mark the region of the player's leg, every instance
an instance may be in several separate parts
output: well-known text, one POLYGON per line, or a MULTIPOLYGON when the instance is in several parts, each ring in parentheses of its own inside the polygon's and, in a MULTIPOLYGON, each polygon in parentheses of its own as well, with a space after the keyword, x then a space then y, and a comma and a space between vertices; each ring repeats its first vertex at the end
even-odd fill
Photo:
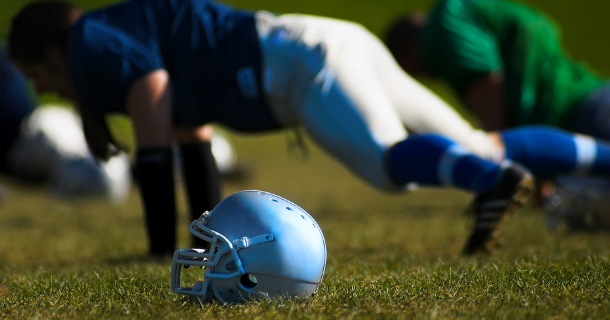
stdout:
POLYGON ((143 208, 149 247, 149 255, 154 258, 161 258, 169 256, 175 251, 176 231, 176 218, 175 197, 173 169, 173 156, 172 151, 168 148, 140 148, 137 153, 136 178, 138 182, 143 208))
MULTIPOLYGON (((191 220, 196 220, 205 211, 212 210, 220 200, 220 187, 221 179, 212 150, 210 140, 214 131, 210 125, 200 127, 191 129, 176 129, 175 134, 179 142, 182 164, 181 168, 187 191, 191 220)), ((208 243, 194 236, 191 239, 194 246, 201 248, 208 243)))
POLYGON ((595 226, 599 223, 594 221, 599 217, 604 217, 605 210, 598 211, 599 203, 606 204, 597 200, 608 197, 608 187, 598 188, 598 185, 606 186, 610 178, 610 144, 603 140, 598 140, 591 137, 577 134, 551 127, 534 126, 509 129, 499 133, 504 142, 506 150, 506 157, 524 164, 539 178, 550 179, 540 186, 540 194, 546 215, 547 224, 551 227, 564 220, 571 228, 582 228, 586 226, 595 226), (594 214, 596 211, 604 213, 600 215, 594 214))
POLYGON ((490 251, 497 243, 502 222, 512 213, 524 204, 533 188, 533 179, 530 173, 521 167, 510 162, 504 162, 500 164, 478 157, 452 141, 437 134, 425 134, 413 135, 389 149, 386 156, 389 170, 393 178, 400 183, 415 181, 419 183, 431 185, 450 185, 477 192, 468 209, 469 213, 473 214, 475 218, 475 223, 463 250, 463 254, 471 254, 481 251, 490 251))
POLYGON ((360 41, 364 42, 367 54, 361 62, 373 66, 375 80, 381 84, 404 124, 410 131, 419 133, 424 132, 431 132, 440 134, 449 138, 477 154, 488 159, 500 160, 501 154, 498 147, 487 132, 475 128, 458 114, 455 110, 439 97, 403 71, 386 47, 378 38, 368 32, 360 35, 360 41))
POLYGON ((355 109, 339 85, 335 81, 321 97, 313 90, 300 116, 301 120, 313 138, 329 152, 366 180, 379 187, 387 188, 393 186, 402 186, 410 182, 434 186, 453 186, 477 192, 471 207, 476 218, 476 223, 464 248, 464 253, 469 254, 493 248, 498 235, 500 224, 505 217, 523 204, 532 188, 532 178, 528 172, 512 165, 502 166, 477 156, 447 139, 435 134, 413 135, 397 143, 386 152, 387 146, 377 140, 373 126, 369 126, 366 118, 355 109))
POLYGON ((286 125, 300 121, 316 141, 360 176, 379 188, 388 189, 396 187, 384 167, 383 153, 388 146, 404 139, 407 133, 380 84, 373 79, 374 70, 367 65, 359 65, 362 46, 349 40, 354 32, 360 32, 361 27, 344 21, 300 15, 285 15, 271 21, 272 27, 263 38, 262 44, 265 67, 265 86, 272 109, 286 125))
MULTIPOLYGON (((366 87, 344 85, 343 79, 360 78, 363 68, 353 68, 336 75, 332 75, 332 68, 309 84, 304 105, 294 107, 300 121, 315 140, 330 153, 359 175, 376 186, 387 189, 392 186, 403 186, 410 182, 436 186, 452 186, 483 193, 492 189, 501 179, 505 170, 503 166, 477 156, 454 142, 437 134, 422 134, 406 137, 399 121, 385 121, 393 113, 387 112, 382 118, 373 112, 361 112, 374 109, 363 104, 372 103, 380 110, 385 110, 381 98, 360 99, 362 91, 371 95, 375 86, 366 87)), ((523 178, 527 175, 519 171, 517 180, 507 183, 503 196, 511 197, 523 178)), ((345 55, 341 61, 349 63, 350 58, 345 55)))
POLYGON ((597 140, 591 137, 572 133, 551 127, 541 126, 528 126, 504 130, 500 132, 505 148, 505 157, 518 162, 530 169, 537 177, 546 178, 552 178, 560 174, 575 174, 596 175, 610 177, 610 144, 602 140, 597 140))

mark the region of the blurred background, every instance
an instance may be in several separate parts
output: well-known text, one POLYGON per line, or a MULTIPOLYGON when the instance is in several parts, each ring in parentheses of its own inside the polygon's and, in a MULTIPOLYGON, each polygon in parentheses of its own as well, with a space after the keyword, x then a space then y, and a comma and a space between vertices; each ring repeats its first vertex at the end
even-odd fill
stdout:
MULTIPOLYGON (((610 32, 607 15, 610 10, 610 1, 600 0, 521 0, 520 2, 528 4, 542 10, 558 23, 562 32, 564 47, 571 56, 586 63, 603 75, 610 75, 610 40, 610 32)), ((436 1, 432 0, 312 0, 302 1, 263 0, 231 0, 223 2, 236 6, 254 10, 263 9, 279 13, 302 13, 318 15, 350 20, 361 23, 374 33, 380 35, 391 20, 404 12, 414 10, 426 10, 436 1)), ((5 41, 8 27, 12 15, 31 0, 2 0, 0 6, 0 41, 5 41)), ((117 0, 71 0, 86 10, 118 2, 117 0)), ((440 84, 423 81, 453 105, 459 106, 458 101, 440 84)))
MULTIPOLYGON (((466 232, 464 217, 458 214, 467 204, 470 194, 455 190, 421 190, 405 197, 382 194, 356 178, 307 140, 310 156, 306 161, 288 149, 287 142, 292 140, 291 133, 281 132, 246 136, 231 132, 227 133, 235 146, 238 159, 252 170, 249 179, 224 182, 223 196, 242 189, 261 189, 279 194, 302 206, 318 219, 323 229, 328 230, 329 250, 344 257, 358 254, 346 249, 371 250, 380 246, 374 239, 382 239, 396 245, 391 255, 414 253, 432 257, 445 254, 454 255, 459 251, 466 232), (410 231, 405 235, 404 228, 408 226, 410 231)), ((0 260, 23 261, 33 258, 45 260, 71 260, 86 242, 90 250, 78 253, 79 257, 110 256, 128 256, 134 252, 144 252, 145 245, 139 200, 134 190, 125 203, 117 204, 109 211, 107 203, 84 200, 69 203, 47 197, 42 187, 22 186, 7 178, 0 176, 0 180, 10 192, 8 201, 0 205, 0 241, 0 256, 0 260)), ((609 0, 528 0, 523 2, 542 10, 558 23, 562 32, 564 47, 572 57, 589 65, 601 75, 610 75, 610 29, 608 25, 609 0)), ((228 4, 253 10, 263 9, 279 13, 302 13, 326 16, 359 22, 379 36, 392 19, 410 10, 427 10, 435 0, 313 0, 301 1, 267 0, 230 0, 228 4)), ((564 250, 564 243, 546 234, 540 208, 530 208, 531 215, 527 215, 508 230, 508 239, 513 234, 518 243, 511 245, 510 254, 527 255, 533 252, 553 253, 564 250)), ((5 42, 10 19, 28 0, 0 0, 0 41, 5 42)), ((419 79, 470 119, 470 115, 464 112, 457 99, 443 83, 419 79)), ((570 243, 574 250, 596 247, 605 252, 607 240, 584 238, 570 243)), ((119 1, 114 0, 73 0, 87 11, 119 1)), ((183 200, 179 203, 181 222, 184 226, 188 223, 183 200)), ((186 244, 186 231, 184 227, 179 245, 186 244)), ((47 101, 54 101, 54 97, 42 97, 47 101)))

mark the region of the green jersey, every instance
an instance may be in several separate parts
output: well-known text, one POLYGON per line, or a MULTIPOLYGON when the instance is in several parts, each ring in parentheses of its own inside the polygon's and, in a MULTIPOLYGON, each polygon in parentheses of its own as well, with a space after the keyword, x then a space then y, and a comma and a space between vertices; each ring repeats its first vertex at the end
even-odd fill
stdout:
POLYGON ((534 123, 539 123, 569 127, 572 112, 590 91, 602 84, 602 80, 585 67, 570 60, 561 48, 558 29, 551 20, 539 13, 523 5, 505 0, 441 0, 431 12, 428 23, 423 32, 421 41, 425 66, 433 73, 445 78, 463 98, 463 93, 469 83, 482 74, 496 70, 503 74, 505 83, 505 94, 509 117, 508 122, 510 126, 534 123))

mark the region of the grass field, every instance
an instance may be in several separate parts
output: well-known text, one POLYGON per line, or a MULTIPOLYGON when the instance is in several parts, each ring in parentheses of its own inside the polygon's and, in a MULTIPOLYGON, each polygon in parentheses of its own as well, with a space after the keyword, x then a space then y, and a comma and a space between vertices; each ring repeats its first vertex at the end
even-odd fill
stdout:
MULTIPOLYGON (((11 198, 0 207, 0 318, 151 318, 277 318, 289 316, 297 318, 495 318, 607 318, 610 313, 610 237, 606 234, 585 234, 549 233, 545 228, 540 210, 530 207, 513 218, 506 231, 506 245, 492 256, 464 258, 458 254, 467 232, 467 220, 460 214, 470 197, 461 191, 424 189, 402 196, 383 195, 363 184, 308 143, 313 152, 310 161, 304 162, 286 155, 284 138, 280 134, 255 138, 233 137, 242 160, 253 167, 250 180, 225 182, 225 194, 244 189, 257 188, 283 195, 304 207, 319 221, 327 239, 329 256, 327 272, 316 299, 301 301, 268 301, 228 307, 216 304, 200 307, 169 291, 170 261, 148 261, 144 259, 145 243, 139 204, 135 192, 126 204, 110 205, 94 201, 65 202, 46 197, 43 189, 26 188, 11 184, 11 198)), ((188 246, 186 212, 181 204, 180 217, 180 247, 188 246)))
MULTIPOLYGON (((328 246, 328 267, 319 293, 314 299, 269 301, 227 306, 214 303, 200 306, 172 293, 169 288, 170 261, 150 261, 145 258, 146 246, 140 205, 135 190, 125 204, 113 205, 94 200, 64 201, 48 197, 45 188, 19 185, 4 176, 0 179, 10 190, 9 198, 0 205, 0 318, 153 318, 172 319, 249 318, 258 319, 301 318, 410 318, 417 319, 448 318, 530 319, 547 318, 610 319, 610 233, 570 234, 564 231, 550 232, 545 228, 540 207, 529 206, 515 216, 507 227, 504 246, 491 256, 464 258, 459 253, 468 231, 467 219, 461 213, 471 196, 461 191, 445 189, 423 189, 404 195, 381 194, 357 179, 309 142, 311 157, 306 162, 287 153, 284 133, 251 137, 232 135, 240 160, 252 168, 251 179, 224 183, 224 195, 243 189, 261 189, 279 194, 302 206, 317 219, 325 234, 328 246)), ((603 73, 609 74, 606 16, 610 1, 589 1, 586 7, 572 0, 539 0, 531 2, 549 11, 564 27, 566 46, 574 56, 585 59, 603 73)), ((425 8, 430 1, 351 0, 252 2, 241 0, 233 4, 267 8, 280 12, 297 11, 327 15, 360 21, 375 32, 380 32, 386 20, 404 9, 425 8)), ((4 35, 9 15, 27 1, 3 0, 0 4, 0 35, 4 35)), ((187 220, 184 202, 180 201, 180 247, 187 247, 187 220)), ((79 1, 88 9, 108 1, 79 1)), ((433 87, 451 102, 451 97, 440 84, 433 87)))

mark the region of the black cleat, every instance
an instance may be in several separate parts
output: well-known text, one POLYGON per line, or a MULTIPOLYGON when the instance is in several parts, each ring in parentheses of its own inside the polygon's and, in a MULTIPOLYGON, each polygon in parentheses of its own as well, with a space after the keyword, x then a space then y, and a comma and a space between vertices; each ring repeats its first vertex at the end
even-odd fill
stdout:
POLYGON ((468 206, 467 213, 474 215, 475 221, 472 231, 465 245, 462 253, 465 255, 471 255, 480 252, 485 252, 490 253, 492 249, 496 247, 498 243, 502 225, 512 213, 521 208, 528 198, 534 187, 534 180, 532 174, 524 168, 512 163, 508 163, 505 167, 498 181, 489 189, 476 195, 468 206))

